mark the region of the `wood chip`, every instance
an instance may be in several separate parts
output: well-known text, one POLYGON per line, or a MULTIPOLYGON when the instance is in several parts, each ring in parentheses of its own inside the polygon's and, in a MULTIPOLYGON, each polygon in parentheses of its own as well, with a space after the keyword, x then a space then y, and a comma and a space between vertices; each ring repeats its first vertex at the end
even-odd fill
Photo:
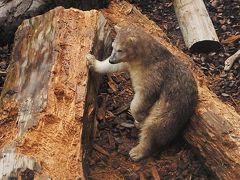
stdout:
POLYGON ((144 176, 143 172, 140 172, 139 174, 140 180, 146 180, 145 176, 144 176))
POLYGON ((93 112, 94 108, 93 104, 91 104, 88 108, 88 115, 89 117, 92 112, 93 112))
POLYGON ((97 116, 99 121, 100 120, 105 120, 106 115, 105 117, 106 113, 106 108, 105 107, 102 107, 98 108, 97 116))
POLYGON ((221 93, 221 95, 225 97, 229 97, 230 95, 226 93, 221 93))
POLYGON ((130 104, 128 104, 130 103, 126 104, 120 107, 113 112, 115 115, 118 115, 125 111, 126 111, 130 108, 130 104))
POLYGON ((225 65, 224 69, 225 71, 229 71, 233 65, 236 60, 240 58, 240 51, 239 49, 236 53, 231 56, 225 61, 225 65))
POLYGON ((112 92, 116 92, 118 89, 118 85, 115 83, 110 75, 108 75, 108 79, 109 79, 108 83, 109 87, 114 91, 112 92))
POLYGON ((128 123, 122 122, 124 123, 119 124, 123 127, 128 128, 133 128, 134 126, 134 124, 128 123))
POLYGON ((96 139, 98 135, 98 121, 94 118, 93 132, 93 140, 97 140, 96 139))
POLYGON ((157 166, 152 166, 151 168, 151 172, 154 180, 160 180, 160 175, 159 177, 158 171, 156 167, 157 166))
POLYGON ((103 154, 109 157, 111 155, 109 153, 100 146, 96 144, 93 144, 93 147, 94 149, 102 154, 103 154))
POLYGON ((106 118, 108 119, 112 119, 116 117, 112 112, 107 110, 106 113, 106 118))
POLYGON ((223 44, 230 44, 235 42, 239 40, 240 40, 240 34, 238 35, 233 35, 222 41, 223 44))

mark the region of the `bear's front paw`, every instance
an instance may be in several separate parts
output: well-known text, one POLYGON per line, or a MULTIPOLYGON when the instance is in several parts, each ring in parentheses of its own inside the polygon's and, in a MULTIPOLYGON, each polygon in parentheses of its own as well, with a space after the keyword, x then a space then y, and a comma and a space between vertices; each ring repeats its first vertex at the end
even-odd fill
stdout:
POLYGON ((145 149, 147 148, 140 145, 138 145, 136 146, 130 150, 129 154, 132 160, 134 161, 138 161, 147 156, 148 155, 148 151, 145 149))
POLYGON ((94 55, 90 54, 87 54, 86 57, 86 63, 88 68, 90 69, 94 69, 96 59, 94 55))

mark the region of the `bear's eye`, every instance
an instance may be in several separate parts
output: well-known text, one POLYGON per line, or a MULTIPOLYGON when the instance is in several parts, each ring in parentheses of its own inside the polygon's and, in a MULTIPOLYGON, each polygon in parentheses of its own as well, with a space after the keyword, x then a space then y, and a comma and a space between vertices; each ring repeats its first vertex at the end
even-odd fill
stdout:
POLYGON ((122 52, 122 50, 120 49, 118 49, 117 52, 122 52))

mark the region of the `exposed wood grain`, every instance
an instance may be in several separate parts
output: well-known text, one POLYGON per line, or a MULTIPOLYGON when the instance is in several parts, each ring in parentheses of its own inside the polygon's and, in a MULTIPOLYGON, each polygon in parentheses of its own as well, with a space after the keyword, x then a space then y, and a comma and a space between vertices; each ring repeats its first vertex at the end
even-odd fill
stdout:
POLYGON ((3 134, 0 145, 1 149, 0 162, 0 179, 18 178, 30 170, 33 177, 37 179, 41 178, 46 179, 83 179, 87 171, 87 166, 86 157, 91 139, 89 139, 92 129, 92 117, 95 112, 96 95, 98 88, 99 77, 95 74, 89 74, 85 62, 85 55, 90 52, 101 59, 105 56, 109 55, 109 50, 112 40, 107 22, 100 12, 94 11, 88 11, 84 12, 79 10, 73 9, 56 8, 45 14, 24 21, 17 31, 12 56, 12 61, 8 71, 7 78, 0 99, 0 122, 5 122, 0 127, 0 132, 3 134))

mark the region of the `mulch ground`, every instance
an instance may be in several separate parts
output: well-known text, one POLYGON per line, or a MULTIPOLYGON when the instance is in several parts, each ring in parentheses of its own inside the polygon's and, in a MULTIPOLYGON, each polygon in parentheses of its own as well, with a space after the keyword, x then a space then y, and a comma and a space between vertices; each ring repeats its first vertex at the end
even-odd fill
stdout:
MULTIPOLYGON (((203 163, 192 147, 186 143, 182 137, 180 136, 171 144, 149 158, 145 159, 138 163, 132 162, 129 157, 128 152, 138 141, 138 131, 133 124, 133 119, 129 111, 129 105, 133 95, 129 75, 124 73, 105 76, 98 96, 98 103, 99 109, 97 115, 96 128, 94 134, 94 141, 92 154, 89 160, 91 172, 89 178, 98 180, 103 179, 129 179, 133 180, 138 179, 166 179, 214 179, 211 172, 203 165, 203 163)), ((217 52, 205 53, 192 53, 186 48, 178 25, 173 6, 172 1, 162 0, 154 0, 146 1, 132 0, 131 2, 137 6, 140 10, 159 25, 165 32, 173 44, 181 49, 191 57, 206 76, 208 83, 210 89, 217 94, 221 100, 233 106, 240 113, 240 60, 236 61, 230 71, 224 71, 224 61, 233 54, 240 48, 240 39, 233 41, 229 40, 229 36, 236 36, 240 34, 240 5, 238 0, 228 0, 230 1, 217 0, 205 1, 205 3, 218 35, 220 42, 222 42, 223 48, 217 52)), ((6 70, 10 60, 11 46, 0 47, 0 92, 6 77, 6 70)))

